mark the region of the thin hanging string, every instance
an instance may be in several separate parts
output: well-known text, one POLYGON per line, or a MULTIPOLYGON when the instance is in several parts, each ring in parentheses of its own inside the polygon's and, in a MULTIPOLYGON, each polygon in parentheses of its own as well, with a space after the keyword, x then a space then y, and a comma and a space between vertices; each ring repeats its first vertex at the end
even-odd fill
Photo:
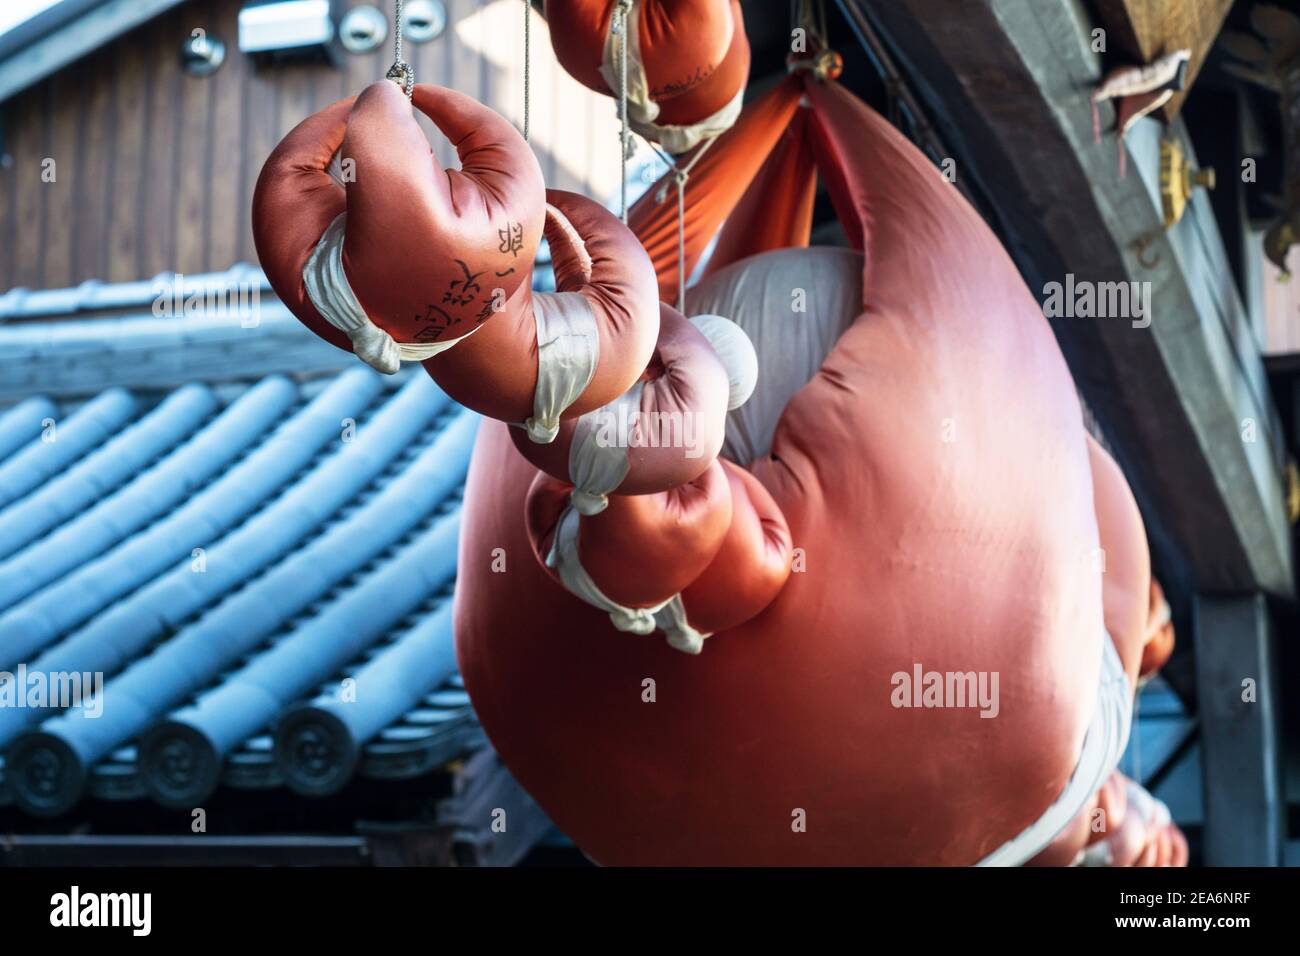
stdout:
MULTIPOLYGON (((628 220, 627 187, 627 163, 633 152, 631 136, 628 127, 627 56, 628 34, 628 16, 633 0, 617 0, 612 16, 611 32, 618 37, 619 90, 618 95, 618 110, 620 118, 620 218, 625 225, 628 220)), ((679 311, 685 313, 685 291, 687 282, 685 252, 685 204, 684 195, 690 172, 715 141, 716 136, 704 140, 685 167, 678 167, 674 159, 662 151, 655 143, 648 141, 651 147, 668 168, 677 187, 677 250, 678 282, 677 306, 679 311)), ((662 203, 666 198, 667 183, 664 183, 655 200, 662 203)))
POLYGON ((530 34, 531 12, 531 0, 524 0, 524 86, 523 125, 522 134, 525 141, 529 140, 530 118, 530 89, 531 85, 530 68, 530 34))
POLYGON ((820 50, 829 49, 825 7, 823 0, 819 0, 814 4, 813 0, 797 0, 792 6, 791 16, 795 26, 802 27, 810 38, 814 40, 820 50))
POLYGON ((412 96, 415 80, 414 69, 402 59, 402 16, 403 0, 395 0, 396 5, 394 39, 394 61, 386 73, 386 78, 390 79, 402 86, 409 100, 412 96))
POLYGON ((620 134, 620 218, 623 223, 627 224, 627 165, 631 144, 628 128, 627 91, 627 15, 631 6, 631 0, 618 0, 613 15, 611 30, 619 39, 619 65, 620 83, 618 107, 621 125, 620 134))
MULTIPOLYGON (((677 262, 679 283, 677 298, 677 310, 685 315, 685 291, 687 282, 685 254, 685 212, 684 193, 691 172, 718 137, 714 136, 704 140, 685 167, 678 167, 673 158, 651 143, 651 147, 659 157, 668 167, 677 189, 677 262)), ((666 198, 667 182, 660 189, 655 200, 662 203, 666 198)))

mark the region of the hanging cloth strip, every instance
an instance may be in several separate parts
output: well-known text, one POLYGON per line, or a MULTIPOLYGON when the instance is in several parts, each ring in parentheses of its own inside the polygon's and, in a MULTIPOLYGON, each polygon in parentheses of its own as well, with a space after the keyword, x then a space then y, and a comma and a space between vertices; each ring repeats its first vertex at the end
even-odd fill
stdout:
POLYGON ((583 567, 578 551, 578 539, 580 515, 576 508, 566 507, 560 517, 546 562, 548 567, 555 569, 566 589, 575 596, 592 606, 608 613, 615 628, 621 631, 642 634, 650 634, 655 626, 653 612, 658 608, 644 609, 627 608, 606 597, 583 567))
POLYGON ((304 267, 303 280, 309 298, 317 310, 327 322, 347 335, 358 358, 382 374, 396 374, 402 360, 422 361, 437 355, 469 337, 478 327, 458 338, 432 343, 397 343, 389 333, 375 325, 360 304, 347 278, 342 262, 342 254, 345 236, 346 213, 341 213, 331 223, 314 248, 304 267))
POLYGON ((576 291, 555 293, 534 293, 532 303, 538 347, 538 376, 534 396, 534 414, 522 424, 511 424, 525 429, 532 441, 542 444, 552 443, 558 433, 562 415, 590 384, 599 361, 599 334, 595 316, 585 297, 576 291))
POLYGON ((600 514, 608 505, 608 495, 618 488, 629 471, 628 447, 602 440, 602 434, 612 427, 617 435, 630 435, 640 408, 643 383, 637 382, 619 398, 603 407, 584 414, 578 420, 569 456, 570 478, 575 487, 570 499, 579 513, 585 516, 600 514))

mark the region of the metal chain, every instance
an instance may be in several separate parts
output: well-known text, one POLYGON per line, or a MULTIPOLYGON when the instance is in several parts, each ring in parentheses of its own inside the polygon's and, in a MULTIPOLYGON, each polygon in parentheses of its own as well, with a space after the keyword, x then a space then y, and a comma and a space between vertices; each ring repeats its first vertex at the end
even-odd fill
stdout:
POLYGON ((408 99, 412 97, 415 83, 415 77, 413 67, 402 59, 402 14, 403 0, 395 0, 396 5, 394 39, 394 61, 386 73, 386 78, 391 79, 404 89, 408 99))
POLYGON ((530 118, 530 89, 531 85, 530 68, 530 34, 531 12, 531 0, 524 0, 524 88, 523 127, 522 134, 525 141, 529 140, 530 118))

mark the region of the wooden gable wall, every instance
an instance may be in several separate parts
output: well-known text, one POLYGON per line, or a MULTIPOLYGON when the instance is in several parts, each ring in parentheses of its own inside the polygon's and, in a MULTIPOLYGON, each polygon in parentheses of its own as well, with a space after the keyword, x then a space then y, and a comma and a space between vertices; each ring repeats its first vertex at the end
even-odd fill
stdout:
MULTIPOLYGON (((340 65, 257 66, 237 49, 238 0, 190 0, 0 105, 4 159, 0 163, 0 287, 61 288, 88 280, 131 281, 174 270, 190 274, 224 270, 238 262, 256 262, 249 221, 250 197, 263 161, 283 135, 306 116, 382 77, 392 59, 391 37, 371 55, 341 54, 340 65), (181 44, 197 27, 226 42, 226 61, 214 75, 201 79, 180 69, 181 44), (42 182, 42 160, 55 159, 56 182, 42 182)), ((532 44, 532 141, 549 186, 585 192, 607 202, 617 188, 617 128, 612 100, 586 91, 556 68, 542 19, 534 12, 532 44)), ((438 39, 404 48, 420 81, 455 87, 519 122, 522 111, 523 5, 517 0, 444 0, 449 23, 438 39)), ((427 120, 423 122, 440 162, 450 164, 455 154, 427 120)))

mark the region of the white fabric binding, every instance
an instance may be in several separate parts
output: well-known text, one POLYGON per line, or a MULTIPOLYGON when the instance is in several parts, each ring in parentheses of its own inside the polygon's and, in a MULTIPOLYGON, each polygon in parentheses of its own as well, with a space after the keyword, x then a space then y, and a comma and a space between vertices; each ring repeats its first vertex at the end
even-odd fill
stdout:
POLYGON ((402 360, 423 361, 445 351, 472 334, 478 326, 458 338, 432 343, 397 343, 389 333, 375 325, 361 306, 350 285, 342 265, 342 253, 345 235, 346 213, 341 213, 329 225, 313 250, 304 268, 303 279, 308 296, 320 315, 331 325, 347 335, 358 358, 379 372, 392 375, 397 372, 402 360))
POLYGON ((976 866, 1015 866, 1025 863, 1044 849, 1071 821, 1099 789, 1117 766, 1127 744, 1132 718, 1132 690, 1120 658, 1109 635, 1103 631, 1103 658, 1095 712, 1086 734, 1075 769, 1060 796, 1027 828, 977 863, 976 866))
MULTIPOLYGON (((650 97, 650 92, 639 47, 640 0, 632 0, 625 21, 627 29, 627 76, 628 122, 635 128, 638 123, 644 125, 651 124, 658 114, 659 107, 650 97)), ((612 9, 603 49, 600 74, 617 99, 620 86, 619 53, 619 40, 613 29, 616 19, 612 9)))
POLYGON ((677 594, 655 614, 655 620, 659 628, 665 632, 669 645, 688 654, 697 655, 701 652, 704 640, 712 635, 700 632, 689 624, 680 594, 677 594))
POLYGON ((712 635, 701 633, 690 626, 679 594, 651 608, 635 609, 619 605, 604 595, 582 566, 578 552, 578 537, 580 526, 580 514, 575 507, 566 507, 559 520, 555 536, 546 560, 547 566, 556 570, 566 590, 586 603, 609 614, 613 626, 619 631, 647 635, 658 627, 664 631, 669 645, 678 650, 694 655, 700 653, 704 640, 712 635))
POLYGON ((819 371, 842 335, 862 313, 863 256, 860 252, 842 248, 815 247, 775 250, 743 259, 713 272, 686 290, 687 315, 713 314, 725 316, 743 330, 755 350, 762 377, 745 405, 728 413, 723 456, 743 466, 769 452, 777 426, 793 398, 819 371))
MULTIPOLYGON (((722 108, 710 116, 690 125, 659 125, 654 122, 659 113, 659 105, 652 100, 639 47, 639 0, 633 0, 627 15, 627 100, 628 124, 636 132, 675 155, 686 152, 705 140, 716 136, 730 128, 739 116, 743 103, 744 87, 722 108)), ((600 74, 616 97, 620 87, 619 42, 612 30, 615 18, 611 15, 602 52, 600 74)))
POLYGON ((673 155, 681 155, 705 140, 714 138, 732 128, 742 111, 744 91, 743 86, 728 103, 718 111, 694 124, 681 126, 677 125, 641 124, 629 117, 629 124, 634 130, 647 138, 660 144, 665 151, 673 155))
POLYGON ((566 507, 560 518, 552 546, 547 558, 547 566, 555 568, 565 588, 575 596, 592 606, 607 612, 615 628, 621 631, 640 634, 651 634, 656 627, 655 612, 671 602, 667 601, 652 608, 638 609, 624 607, 606 597, 592 580, 581 563, 578 551, 578 536, 580 516, 575 508, 566 507))
POLYGON ((615 436, 633 436, 639 415, 643 383, 637 382, 622 395, 606 405, 582 415, 577 422, 569 456, 569 477, 575 488, 571 495, 572 504, 583 515, 599 515, 608 505, 608 497, 621 483, 629 471, 628 447, 607 439, 611 429, 615 436))
POLYGON ((551 443, 558 433, 561 415, 582 393, 591 381, 599 360, 599 335, 595 316, 586 298, 577 292, 534 293, 533 306, 538 347, 538 376, 534 399, 534 414, 522 424, 530 439, 539 444, 551 443))

